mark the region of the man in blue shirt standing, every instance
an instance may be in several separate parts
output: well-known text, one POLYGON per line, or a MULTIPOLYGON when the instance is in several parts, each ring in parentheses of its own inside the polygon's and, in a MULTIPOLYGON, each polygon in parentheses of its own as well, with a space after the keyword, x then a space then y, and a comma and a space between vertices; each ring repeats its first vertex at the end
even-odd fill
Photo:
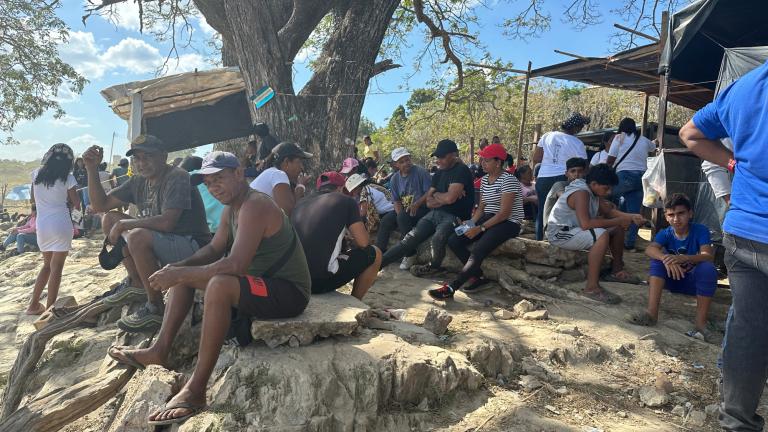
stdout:
POLYGON ((720 418, 721 426, 728 431, 763 431, 764 420, 756 412, 768 374, 768 156, 768 135, 766 131, 768 122, 768 62, 743 76, 718 95, 715 100, 700 110, 680 131, 680 137, 684 144, 701 158, 727 168, 734 174, 730 207, 723 226, 727 265, 733 300, 727 323, 722 356, 723 389, 720 418), (733 151, 728 150, 719 140, 730 136, 734 147, 733 151))

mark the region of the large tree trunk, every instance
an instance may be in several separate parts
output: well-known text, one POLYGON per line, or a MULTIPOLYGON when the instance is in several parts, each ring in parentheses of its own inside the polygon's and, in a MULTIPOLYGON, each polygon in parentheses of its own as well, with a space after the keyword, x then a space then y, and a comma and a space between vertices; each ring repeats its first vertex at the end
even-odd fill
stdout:
POLYGON ((266 84, 276 91, 274 99, 257 111, 251 106, 253 120, 267 123, 275 134, 283 140, 292 140, 315 155, 312 171, 337 168, 344 157, 348 156, 345 138, 355 139, 369 80, 382 69, 375 62, 383 39, 399 0, 305 0, 262 2, 247 0, 194 0, 210 25, 221 33, 225 47, 231 47, 242 72, 249 96, 266 84), (300 92, 294 91, 292 76, 293 59, 319 21, 329 13, 334 17, 334 28, 316 63, 314 75, 300 92))

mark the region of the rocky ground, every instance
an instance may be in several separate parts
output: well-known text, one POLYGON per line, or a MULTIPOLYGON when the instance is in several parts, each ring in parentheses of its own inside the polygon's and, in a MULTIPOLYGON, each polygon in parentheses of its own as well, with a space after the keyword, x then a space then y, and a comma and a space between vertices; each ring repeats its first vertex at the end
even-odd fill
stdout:
MULTIPOLYGON (((348 336, 332 336, 309 345, 289 344, 271 348, 260 342, 245 348, 225 347, 209 387, 209 410, 183 425, 181 431, 245 430, 249 431, 424 430, 455 431, 637 431, 718 430, 712 404, 716 403, 718 346, 684 336, 693 317, 695 299, 667 294, 663 298, 661 323, 652 329, 625 324, 622 316, 645 305, 647 286, 605 283, 625 300, 619 306, 607 306, 579 297, 557 298, 524 290, 509 291, 497 285, 471 296, 460 293, 450 302, 434 302, 424 291, 439 282, 416 278, 392 266, 384 270, 364 302, 375 310, 404 309, 402 319, 370 319, 348 336), (446 331, 439 328, 450 318, 446 331), (523 310, 534 311, 523 318, 523 310)), ((155 366, 136 373, 120 393, 103 406, 62 429, 70 432, 148 430, 144 418, 178 389, 194 363, 194 332, 184 331, 177 342, 189 348, 174 358, 175 373, 155 366)), ((28 381, 25 402, 99 375, 105 363, 106 351, 119 333, 113 323, 62 333, 49 343, 32 380, 28 381)), ((0 374, 3 386, 21 343, 33 331, 32 318, 23 315, 40 263, 40 255, 30 253, 15 257, 0 256, 0 374)), ((99 268, 96 258, 102 239, 78 239, 65 269, 60 295, 72 295, 83 303, 124 277, 121 271, 106 272, 99 268)), ((717 324, 725 318, 730 291, 721 288, 714 303, 712 319, 717 324)), ((648 266, 643 254, 631 253, 626 259, 629 269, 643 278, 648 266)), ((584 282, 559 283, 560 287, 577 292, 584 282)))

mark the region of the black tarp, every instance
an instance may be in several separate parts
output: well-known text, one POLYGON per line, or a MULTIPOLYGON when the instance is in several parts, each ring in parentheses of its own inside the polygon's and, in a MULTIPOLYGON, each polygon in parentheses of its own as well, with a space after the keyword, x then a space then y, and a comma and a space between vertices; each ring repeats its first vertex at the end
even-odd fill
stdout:
POLYGON ((659 62, 659 73, 669 72, 672 79, 693 83, 715 90, 725 49, 737 47, 751 47, 768 45, 768 27, 765 22, 768 11, 768 0, 701 0, 677 12, 671 17, 670 32, 659 62))
POLYGON ((742 47, 726 49, 721 65, 717 84, 716 93, 717 94, 743 75, 761 65, 768 59, 768 46, 758 46, 756 47, 742 47))

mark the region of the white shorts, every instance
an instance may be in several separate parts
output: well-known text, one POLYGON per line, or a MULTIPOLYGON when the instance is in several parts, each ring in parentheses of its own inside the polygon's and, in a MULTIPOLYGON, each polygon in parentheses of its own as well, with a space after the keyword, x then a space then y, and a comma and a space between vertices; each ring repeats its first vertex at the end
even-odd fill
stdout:
POLYGON ((600 236, 608 231, 603 228, 597 228, 586 230, 576 227, 561 227, 560 229, 548 231, 547 236, 550 244, 568 250, 587 250, 591 248, 600 236))

